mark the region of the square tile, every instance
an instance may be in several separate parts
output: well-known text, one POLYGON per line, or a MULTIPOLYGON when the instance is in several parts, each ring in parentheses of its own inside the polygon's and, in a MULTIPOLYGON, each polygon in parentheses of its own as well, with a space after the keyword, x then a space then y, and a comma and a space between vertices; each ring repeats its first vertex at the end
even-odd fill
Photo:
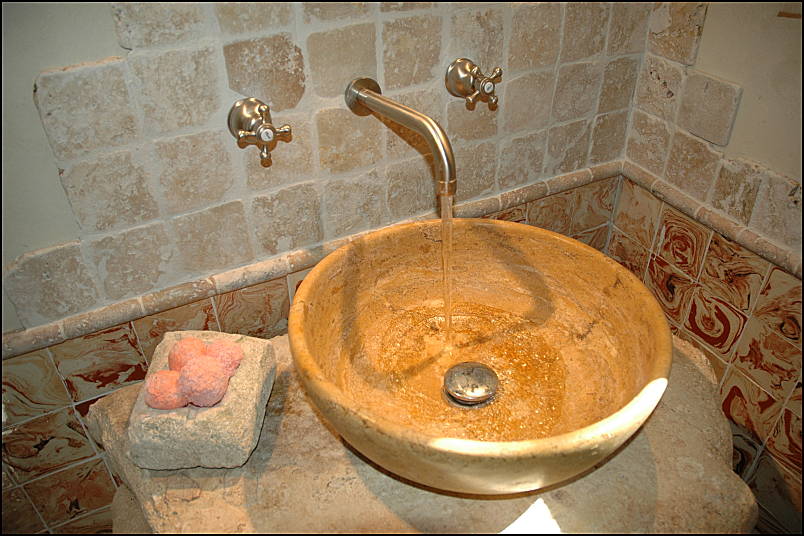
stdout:
POLYGON ((287 282, 288 294, 289 298, 289 302, 292 303, 293 298, 299 287, 308 273, 313 269, 308 267, 308 269, 288 274, 286 278, 287 282))
POLYGON ((164 334, 169 331, 188 330, 207 330, 220 331, 211 299, 204 299, 186 305, 151 315, 135 320, 132 323, 137 334, 141 349, 145 357, 150 360, 154 350, 161 341, 164 334))
POLYGON ((574 205, 571 228, 572 233, 576 233, 597 227, 608 222, 611 218, 618 182, 616 177, 598 181, 573 189, 576 197, 574 205))
POLYGON ((733 451, 732 462, 732 469, 744 480, 748 479, 753 473, 749 473, 760 450, 760 445, 752 438, 752 434, 740 426, 731 421, 728 421, 732 430, 733 451))
POLYGON ((777 420, 782 410, 782 403, 775 399, 739 371, 732 367, 727 373, 720 387, 720 396, 722 403, 722 409, 726 417, 744 428, 752 434, 752 439, 759 443, 763 443, 772 433, 777 420))
POLYGON ((711 202, 712 206, 722 211, 747 226, 751 218, 762 179, 761 167, 751 162, 740 159, 724 159, 713 189, 711 202))
POLYGON ((561 7, 559 3, 539 3, 537 4, 518 4, 513 7, 513 18, 509 45, 508 68, 513 72, 551 66, 555 64, 560 50, 561 26, 561 7))
POLYGON ((791 471, 800 475, 802 470, 802 434, 801 417, 795 415, 792 411, 785 409, 766 445, 767 451, 786 468, 791 471))
POLYGON ((657 242, 656 252, 664 259, 683 271, 689 276, 694 279, 698 277, 703 261, 706 250, 712 231, 678 211, 665 204, 662 211, 657 242))
POLYGON ((626 234, 645 249, 650 250, 652 246, 657 225, 659 221, 659 215, 662 202, 649 192, 635 183, 627 179, 622 181, 621 191, 615 212, 613 222, 620 231, 626 234))
POLYGON ((649 251, 615 227, 612 231, 611 239, 608 248, 608 255, 614 259, 630 271, 637 277, 642 280, 650 255, 649 251))
POLYGON ((52 529, 53 533, 60 534, 106 534, 113 533, 113 512, 111 506, 97 510, 72 521, 70 521, 52 529))
POLYGON ((54 362, 64 380, 72 398, 76 402, 92 398, 125 385, 143 380, 147 370, 147 363, 139 348, 138 341, 130 322, 98 332, 66 341, 50 348, 54 362))
POLYGON ((598 103, 597 113, 603 113, 628 108, 631 102, 635 88, 637 77, 638 61, 634 58, 627 57, 614 59, 605 65, 600 97, 598 103))
POLYGON ((45 527, 25 493, 21 488, 8 491, 3 491, 2 498, 2 532, 5 534, 30 534, 39 532, 45 530, 45 527))
POLYGON ((746 314, 756 302, 764 279, 770 267, 770 263, 739 245, 717 233, 713 233, 705 258, 699 281, 710 292, 722 298, 746 314))
POLYGON ((711 294, 701 287, 697 287, 691 299, 689 311, 683 327, 708 345, 722 356, 726 357, 730 355, 744 328, 747 320, 745 315, 721 299, 711 294))
POLYGON ((668 263, 660 257, 651 255, 647 270, 644 276, 644 283, 657 299, 669 318, 679 324, 683 321, 685 312, 696 287, 695 283, 685 274, 668 263))
POLYGON ((3 441, 3 462, 12 476, 19 484, 79 461, 93 457, 96 453, 71 407, 34 419, 4 432, 3 441))
POLYGON ((626 145, 626 138, 628 122, 628 111, 622 111, 600 115, 594 118, 593 131, 589 156, 589 166, 619 159, 622 155, 626 145))
POLYGON ((609 233, 609 225, 602 225, 598 227, 574 234, 570 237, 603 252, 605 249, 609 233))
POLYGON ((646 54, 637 84, 635 103, 637 108, 659 118, 667 121, 674 122, 683 83, 684 73, 680 66, 656 56, 646 54))
POLYGON ((759 505, 759 517, 755 531, 759 533, 775 534, 788 533, 794 534, 801 532, 801 526, 802 522, 801 511, 802 498, 801 493, 801 473, 793 473, 787 470, 769 454, 763 453, 760 457, 754 474, 747 482, 754 494, 759 505))
POLYGON ((342 95, 346 86, 352 80, 360 77, 377 78, 377 54, 375 48, 376 31, 374 23, 343 26, 311 34, 307 40, 307 48, 315 93, 321 97, 333 97, 342 95))
POLYGON ((304 183, 255 197, 252 202, 252 220, 259 249, 268 255, 272 255, 317 243, 323 238, 323 233, 320 210, 320 196, 314 184, 304 183))
POLYGON ((794 277, 777 267, 772 267, 769 277, 760 293, 755 310, 754 315, 768 324, 775 333, 800 348, 802 337, 801 331, 802 291, 801 280, 794 277))
POLYGON ((701 72, 689 72, 685 82, 681 104, 677 119, 677 124, 692 133, 708 141, 724 146, 728 145, 742 92, 742 88, 732 83, 724 81, 701 72))
POLYGON ((721 382, 728 368, 728 362, 723 359, 723 356, 713 351, 711 347, 703 343, 695 336, 691 334, 684 328, 678 328, 676 335, 680 338, 688 342, 702 353, 706 357, 713 369, 718 384, 721 382))
POLYGON ((501 220, 525 224, 527 223, 527 204, 523 204, 504 210, 485 215, 482 218, 501 220))
POLYGON ((705 200, 716 179, 722 154, 711 149, 709 144, 700 139, 690 135, 678 129, 674 134, 665 171, 665 179, 670 183, 678 187, 688 195, 700 201, 705 200))
POLYGON ((425 83, 435 78, 440 66, 441 39, 422 39, 422 35, 440 35, 442 30, 442 17, 427 15, 422 15, 396 19, 383 23, 382 32, 384 76, 385 89, 398 88, 425 83))
POLYGON ((632 115, 632 123, 628 135, 626 154, 628 158, 656 175, 662 175, 667 157, 670 142, 672 138, 672 132, 668 127, 665 121, 635 109, 632 115))
POLYGON ((560 60, 563 63, 570 62, 601 54, 604 49, 608 25, 610 6, 606 3, 582 2, 572 2, 565 5, 564 37, 560 60))
POLYGON ((527 220, 530 225, 550 230, 565 235, 569 235, 571 231, 572 217, 575 210, 576 195, 572 189, 568 191, 538 199, 527 203, 527 220))
POLYGON ((270 338, 287 332, 287 324, 289 309, 289 302, 286 278, 283 277, 213 297, 215 303, 221 330, 227 333, 236 333, 253 337, 270 338))
POLYGON ((539 132, 514 138, 509 141, 501 141, 501 147, 499 165, 497 172, 497 180, 501 191, 505 191, 518 186, 534 183, 541 177, 547 136, 545 131, 539 132))
POLYGON ((71 400, 57 371, 47 354, 47 350, 43 349, 6 360, 2 367, 2 381, 3 427, 10 426, 31 418, 69 405, 71 400))
POLYGON ((703 30, 707 7, 707 3, 685 2, 655 2, 650 20, 648 39, 648 47, 651 52, 690 66, 695 63, 699 44, 703 30))

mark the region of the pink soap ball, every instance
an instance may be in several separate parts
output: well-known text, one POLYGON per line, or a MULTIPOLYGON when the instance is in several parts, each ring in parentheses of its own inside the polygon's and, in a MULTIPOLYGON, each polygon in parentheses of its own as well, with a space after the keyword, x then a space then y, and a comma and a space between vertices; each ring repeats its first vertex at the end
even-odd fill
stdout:
POLYGON ((184 395, 179 387, 179 382, 180 372, 171 370, 161 370, 150 375, 145 382, 146 395, 145 396, 145 401, 147 405, 155 409, 162 409, 166 410, 180 408, 186 406, 189 402, 188 398, 184 395))
POLYGON ((169 369, 175 371, 180 371, 186 363, 195 358, 206 353, 207 345, 204 341, 194 337, 187 337, 175 342, 168 356, 169 369))
POLYGON ((219 359, 206 353, 187 362, 180 371, 179 382, 179 388, 193 406, 208 407, 216 404, 222 399, 226 392, 230 376, 226 367, 219 359))
POLYGON ((219 340, 208 344, 206 353, 220 360, 226 368, 230 376, 234 374, 245 354, 239 344, 223 340, 219 340))

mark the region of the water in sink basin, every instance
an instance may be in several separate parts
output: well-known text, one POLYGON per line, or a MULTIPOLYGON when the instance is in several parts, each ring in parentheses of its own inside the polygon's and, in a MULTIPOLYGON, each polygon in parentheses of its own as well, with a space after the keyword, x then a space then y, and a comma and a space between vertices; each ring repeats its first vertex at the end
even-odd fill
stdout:
POLYGON ((339 374, 343 388, 359 403, 374 406, 379 413, 396 422, 448 437, 492 441, 507 441, 538 438, 552 435, 562 413, 565 391, 565 366, 560 353, 545 340, 540 326, 516 315, 497 308, 458 301, 452 308, 452 347, 445 350, 444 309, 437 306, 423 306, 407 310, 381 322, 369 330, 365 347, 380 350, 362 352, 348 363, 344 361, 339 374), (491 402, 480 407, 462 408, 448 402, 441 386, 445 373, 453 365, 467 360, 486 364, 499 376, 499 388, 491 402))

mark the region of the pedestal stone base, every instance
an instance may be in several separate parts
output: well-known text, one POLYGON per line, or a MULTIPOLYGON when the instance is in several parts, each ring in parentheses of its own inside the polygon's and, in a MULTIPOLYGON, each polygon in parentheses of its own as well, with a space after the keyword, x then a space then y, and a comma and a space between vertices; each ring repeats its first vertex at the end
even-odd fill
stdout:
POLYGON ((94 404, 89 417, 91 434, 105 447, 114 470, 131 489, 149 526, 156 532, 496 532, 506 530, 512 532, 750 532, 758 511, 750 489, 731 469, 731 434, 727 422, 720 409, 715 377, 706 359, 695 349, 676 338, 670 383, 656 411, 636 435, 603 464, 573 481, 539 492, 491 498, 450 495, 415 486, 381 470, 354 452, 322 423, 297 382, 285 336, 271 339, 277 359, 277 376, 257 448, 244 466, 233 469, 189 469, 177 471, 152 471, 135 466, 128 455, 127 423, 139 386, 126 387, 94 404))

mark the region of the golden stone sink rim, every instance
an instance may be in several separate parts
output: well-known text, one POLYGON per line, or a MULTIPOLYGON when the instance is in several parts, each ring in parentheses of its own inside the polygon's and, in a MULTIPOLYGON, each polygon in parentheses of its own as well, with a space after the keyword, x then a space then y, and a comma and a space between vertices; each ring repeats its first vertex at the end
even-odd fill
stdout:
MULTIPOLYGON (((401 440, 417 443, 446 452, 458 452, 480 456, 496 456, 527 455, 539 452, 551 452, 585 448, 605 437, 623 432, 623 428, 632 428, 635 419, 641 425, 657 405, 664 391, 669 374, 672 357, 672 340, 666 318, 655 298, 639 279, 628 270, 590 246, 560 234, 533 226, 525 226, 529 231, 565 242, 568 248, 580 248, 592 251, 614 267, 623 277, 640 283, 636 287, 644 295, 646 307, 653 308, 657 327, 655 331, 660 355, 652 372, 653 379, 630 401, 612 415, 585 427, 563 434, 535 439, 512 441, 487 441, 430 436, 410 429, 370 412, 360 411, 347 396, 323 375, 308 348, 303 333, 304 305, 309 294, 314 291, 316 278, 341 259, 353 242, 342 246, 319 262, 307 275, 296 293, 290 310, 288 331, 294 362, 308 389, 313 388, 327 399, 356 414, 364 421, 373 423, 385 433, 401 440)), ((355 241, 368 241, 412 227, 440 224, 440 220, 424 220, 394 225, 357 237, 355 241)), ((459 218, 456 223, 469 222, 502 227, 516 226, 515 230, 521 232, 523 224, 499 220, 475 218, 459 218)))

